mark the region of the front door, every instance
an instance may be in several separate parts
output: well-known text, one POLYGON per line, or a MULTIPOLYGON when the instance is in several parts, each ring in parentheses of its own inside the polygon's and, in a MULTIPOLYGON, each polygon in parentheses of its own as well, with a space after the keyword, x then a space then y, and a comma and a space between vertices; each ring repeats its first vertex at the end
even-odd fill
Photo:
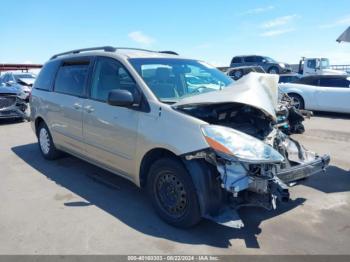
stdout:
POLYGON ((116 60, 111 58, 102 57, 97 59, 94 67, 91 85, 90 98, 86 100, 83 107, 84 112, 83 121, 83 131, 85 146, 88 156, 92 158, 97 162, 107 167, 116 171, 122 175, 127 176, 132 173, 134 160, 136 151, 138 120, 140 112, 134 109, 109 105, 107 102, 109 91, 116 89, 124 89, 128 90, 134 94, 138 91, 135 82, 122 64, 116 60))

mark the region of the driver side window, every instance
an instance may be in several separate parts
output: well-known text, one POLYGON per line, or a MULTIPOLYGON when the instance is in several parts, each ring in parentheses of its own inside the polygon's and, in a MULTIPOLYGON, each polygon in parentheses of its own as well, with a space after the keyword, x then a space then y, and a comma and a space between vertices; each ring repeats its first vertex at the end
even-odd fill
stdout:
POLYGON ((134 94, 137 92, 135 82, 126 69, 121 63, 111 58, 98 58, 98 59, 95 65, 93 73, 91 90, 90 97, 95 100, 105 102, 107 101, 109 92, 114 89, 118 89, 127 90, 134 94))

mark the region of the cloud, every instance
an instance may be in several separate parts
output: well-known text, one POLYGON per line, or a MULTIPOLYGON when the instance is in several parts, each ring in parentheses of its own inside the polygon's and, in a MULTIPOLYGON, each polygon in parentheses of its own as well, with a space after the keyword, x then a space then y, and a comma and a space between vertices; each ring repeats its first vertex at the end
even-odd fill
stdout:
POLYGON ((264 32, 259 35, 265 37, 269 37, 285 34, 296 30, 292 28, 288 28, 290 29, 283 29, 269 30, 264 32))
POLYGON ((339 26, 348 26, 350 23, 350 14, 349 16, 343 17, 339 19, 334 22, 327 24, 321 25, 320 28, 331 28, 339 26))
POLYGON ((133 31, 128 34, 128 37, 134 41, 141 44, 149 45, 155 42, 155 39, 147 35, 140 31, 133 31))
POLYGON ((291 22, 300 16, 293 14, 295 15, 291 15, 279 17, 269 21, 263 23, 260 27, 263 28, 267 29, 276 27, 280 26, 285 25, 291 22))
POLYGON ((274 9, 276 7, 272 6, 267 6, 265 7, 261 7, 248 10, 245 12, 241 14, 243 15, 251 15, 263 13, 274 9))

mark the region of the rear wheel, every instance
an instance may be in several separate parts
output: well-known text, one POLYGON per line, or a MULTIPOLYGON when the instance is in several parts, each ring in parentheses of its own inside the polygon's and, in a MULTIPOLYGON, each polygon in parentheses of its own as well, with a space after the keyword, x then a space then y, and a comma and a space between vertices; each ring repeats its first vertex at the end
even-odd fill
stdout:
POLYGON ((38 138, 38 142, 40 150, 44 158, 49 159, 47 160, 52 160, 56 159, 62 155, 61 151, 57 150, 53 142, 52 137, 49 130, 47 126, 43 121, 39 125, 37 133, 38 138))
POLYGON ((199 222, 201 218, 199 205, 195 188, 189 174, 180 161, 172 158, 164 158, 155 162, 150 169, 147 185, 149 194, 153 205, 156 211, 163 220, 172 225, 185 228, 193 226, 199 222))
POLYGON ((295 108, 300 109, 304 109, 305 107, 304 101, 302 97, 300 95, 296 94, 292 93, 294 94, 288 94, 288 96, 292 99, 292 103, 295 108))

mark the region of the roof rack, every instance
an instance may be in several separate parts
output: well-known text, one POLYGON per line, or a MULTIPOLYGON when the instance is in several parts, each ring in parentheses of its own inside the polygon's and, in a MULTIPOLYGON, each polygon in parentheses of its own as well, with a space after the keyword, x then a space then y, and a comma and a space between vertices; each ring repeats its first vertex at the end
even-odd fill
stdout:
POLYGON ((178 55, 176 52, 172 51, 156 51, 145 49, 137 48, 121 47, 104 46, 100 47, 96 47, 79 49, 69 51, 53 55, 50 60, 54 59, 60 56, 71 54, 77 54, 83 52, 91 51, 102 50, 106 52, 114 52, 118 50, 132 50, 148 52, 160 53, 164 53, 178 55))
POLYGON ((52 56, 50 60, 57 58, 59 56, 71 54, 77 54, 83 52, 89 51, 102 50, 106 52, 115 52, 116 50, 116 48, 111 46, 104 46, 100 47, 96 47, 80 49, 73 50, 57 54, 53 56, 52 56))

